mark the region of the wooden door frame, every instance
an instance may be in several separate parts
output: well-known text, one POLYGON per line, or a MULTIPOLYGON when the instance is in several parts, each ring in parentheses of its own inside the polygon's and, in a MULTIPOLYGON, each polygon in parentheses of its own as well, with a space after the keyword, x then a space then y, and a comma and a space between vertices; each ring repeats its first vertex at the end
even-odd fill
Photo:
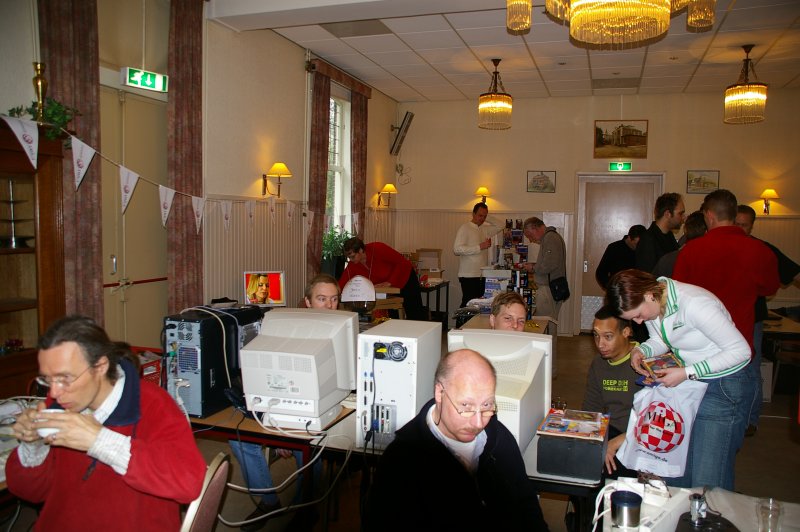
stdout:
MULTIPOLYGON (((583 292, 583 258, 585 238, 584 231, 586 220, 586 183, 622 183, 626 184, 639 183, 655 184, 654 203, 658 196, 663 194, 666 172, 661 172, 633 172, 624 174, 605 172, 577 172, 578 186, 578 216, 576 226, 576 244, 573 277, 575 281, 575 303, 573 309, 573 334, 579 334, 581 330, 581 316, 583 292)), ((649 222, 644 225, 648 227, 649 222)))

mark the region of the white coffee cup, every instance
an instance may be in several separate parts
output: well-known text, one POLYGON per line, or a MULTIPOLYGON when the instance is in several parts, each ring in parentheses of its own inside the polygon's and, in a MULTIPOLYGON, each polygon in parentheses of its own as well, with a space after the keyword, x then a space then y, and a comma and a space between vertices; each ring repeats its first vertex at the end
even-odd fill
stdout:
MULTIPOLYGON (((55 428, 38 428, 37 431, 38 435, 43 438, 59 432, 59 429, 55 428)), ((64 410, 60 409, 51 408, 49 409, 44 409, 41 411, 42 413, 59 415, 64 413, 64 410)))

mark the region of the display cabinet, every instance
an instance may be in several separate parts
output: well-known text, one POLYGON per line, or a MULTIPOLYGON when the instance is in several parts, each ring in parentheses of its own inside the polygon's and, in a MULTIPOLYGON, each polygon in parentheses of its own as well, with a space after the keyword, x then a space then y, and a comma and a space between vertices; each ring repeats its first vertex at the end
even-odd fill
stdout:
POLYGON ((5 121, 0 120, 0 352, 0 397, 26 394, 31 380, 37 373, 36 345, 39 337, 51 322, 65 314, 62 172, 63 154, 62 141, 45 139, 44 130, 40 129, 37 168, 35 169, 5 121))

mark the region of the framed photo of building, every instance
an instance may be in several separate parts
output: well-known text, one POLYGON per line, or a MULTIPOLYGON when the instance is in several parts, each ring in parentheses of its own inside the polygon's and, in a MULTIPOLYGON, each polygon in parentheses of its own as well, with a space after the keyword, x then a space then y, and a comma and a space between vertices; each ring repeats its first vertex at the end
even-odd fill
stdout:
POLYGON ((594 158, 647 158, 648 134, 648 120, 595 120, 594 125, 594 158))
POLYGON ((556 189, 556 171, 527 171, 527 179, 526 188, 527 192, 542 193, 554 193, 556 189))
POLYGON ((716 170, 687 170, 687 194, 707 194, 716 190, 719 188, 719 183, 720 171, 716 170))

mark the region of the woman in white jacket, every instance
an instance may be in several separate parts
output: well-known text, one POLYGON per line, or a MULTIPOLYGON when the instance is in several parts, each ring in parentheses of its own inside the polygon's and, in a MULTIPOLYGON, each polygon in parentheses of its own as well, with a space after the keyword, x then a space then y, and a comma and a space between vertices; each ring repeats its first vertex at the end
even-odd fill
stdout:
POLYGON ((636 371, 644 375, 649 374, 642 363, 643 359, 671 351, 686 367, 663 369, 657 373, 657 382, 668 387, 676 386, 687 379, 701 380, 709 385, 699 408, 692 431, 684 477, 671 480, 670 485, 686 487, 718 486, 733 492, 735 456, 742 443, 755 384, 744 369, 750 361, 751 351, 748 343, 734 325, 727 310, 717 297, 705 289, 663 277, 657 279, 651 274, 638 270, 625 270, 612 277, 607 288, 606 301, 619 317, 640 323, 645 322, 651 338, 632 351, 631 364, 636 371))

